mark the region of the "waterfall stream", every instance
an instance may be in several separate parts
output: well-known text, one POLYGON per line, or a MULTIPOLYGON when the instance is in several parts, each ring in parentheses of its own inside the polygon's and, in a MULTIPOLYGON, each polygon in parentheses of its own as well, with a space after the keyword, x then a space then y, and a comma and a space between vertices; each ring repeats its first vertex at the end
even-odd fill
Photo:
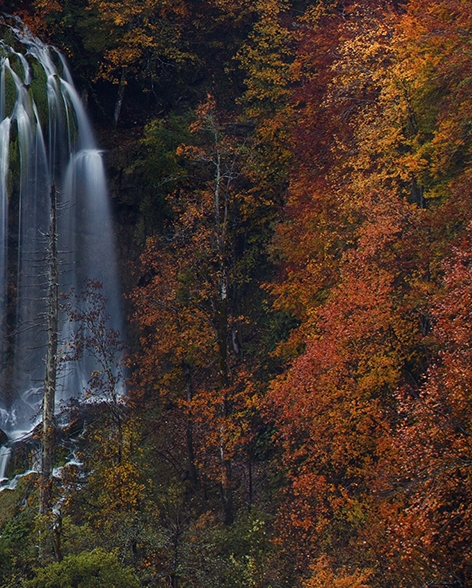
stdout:
MULTIPOLYGON (((56 187, 58 203, 58 242, 60 253, 60 292, 67 292, 87 278, 102 281, 112 328, 120 329, 120 301, 112 223, 101 151, 97 147, 91 127, 63 56, 55 48, 46 45, 20 28, 4 26, 9 41, 0 41, 0 427, 12 440, 31 430, 40 416, 46 353, 47 255, 51 189, 56 187)), ((90 366, 82 364, 69 367, 58 380, 57 400, 80 396, 83 385, 90 376, 90 366)), ((65 340, 72 325, 62 316, 61 341, 65 340)), ((9 454, 6 448, 0 452, 0 477, 4 477, 4 464, 9 454)))
POLYGON ((11 447, 0 447, 0 484, 5 478, 6 468, 11 451, 11 447))

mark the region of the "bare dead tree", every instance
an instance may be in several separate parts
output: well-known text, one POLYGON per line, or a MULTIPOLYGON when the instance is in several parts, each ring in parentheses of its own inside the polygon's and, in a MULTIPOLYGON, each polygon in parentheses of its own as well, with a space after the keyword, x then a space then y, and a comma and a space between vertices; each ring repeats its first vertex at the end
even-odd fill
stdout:
POLYGON ((47 514, 51 508, 52 494, 52 478, 56 428, 54 415, 57 377, 58 357, 59 283, 57 232, 57 208, 56 189, 53 183, 50 194, 50 217, 49 238, 47 255, 48 259, 48 284, 47 307, 47 344, 46 367, 42 413, 43 420, 42 429, 41 460, 40 500, 39 510, 41 515, 47 514))

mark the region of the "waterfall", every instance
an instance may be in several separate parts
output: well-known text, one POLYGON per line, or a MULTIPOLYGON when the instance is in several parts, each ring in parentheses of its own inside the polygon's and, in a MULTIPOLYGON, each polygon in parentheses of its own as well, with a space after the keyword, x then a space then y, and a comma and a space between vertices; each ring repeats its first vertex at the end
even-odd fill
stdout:
POLYGON ((11 447, 0 447, 0 483, 6 479, 5 475, 6 471, 6 468, 11 451, 11 447))
MULTIPOLYGON (((113 328, 120 330, 120 301, 112 223, 101 151, 97 147, 90 124, 73 82, 65 60, 58 50, 43 43, 18 26, 5 27, 11 42, 0 41, 0 428, 12 439, 31 429, 40 415, 46 355, 47 253, 51 190, 55 185, 58 202, 58 243, 60 251, 60 291, 67 292, 87 278, 102 281, 113 328)), ((57 400, 80 396, 83 384, 90 376, 90 366, 82 364, 69 367, 58 380, 57 400)), ((62 340, 73 326, 62 316, 62 340)), ((7 456, 6 449, 0 456, 0 467, 7 456)))

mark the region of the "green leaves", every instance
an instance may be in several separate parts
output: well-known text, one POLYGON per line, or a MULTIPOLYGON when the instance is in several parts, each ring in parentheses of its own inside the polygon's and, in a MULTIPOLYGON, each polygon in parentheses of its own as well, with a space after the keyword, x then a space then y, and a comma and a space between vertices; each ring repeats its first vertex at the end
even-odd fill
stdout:
POLYGON ((116 554, 107 552, 98 548, 88 552, 83 552, 79 554, 66 556, 62 561, 50 564, 38 570, 36 576, 33 580, 21 582, 24 588, 139 588, 140 583, 130 568, 123 565, 119 562, 116 554))

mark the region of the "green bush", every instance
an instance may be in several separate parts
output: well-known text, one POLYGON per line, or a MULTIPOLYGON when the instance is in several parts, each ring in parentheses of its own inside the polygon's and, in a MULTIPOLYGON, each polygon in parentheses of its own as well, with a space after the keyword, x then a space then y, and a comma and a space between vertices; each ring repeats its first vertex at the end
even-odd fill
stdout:
POLYGON ((23 582, 22 587, 27 588, 139 588, 140 584, 137 578, 131 569, 121 564, 114 553, 108 553, 101 549, 95 549, 89 552, 83 552, 77 555, 66 556, 61 562, 54 562, 38 570, 36 577, 32 580, 23 582))

